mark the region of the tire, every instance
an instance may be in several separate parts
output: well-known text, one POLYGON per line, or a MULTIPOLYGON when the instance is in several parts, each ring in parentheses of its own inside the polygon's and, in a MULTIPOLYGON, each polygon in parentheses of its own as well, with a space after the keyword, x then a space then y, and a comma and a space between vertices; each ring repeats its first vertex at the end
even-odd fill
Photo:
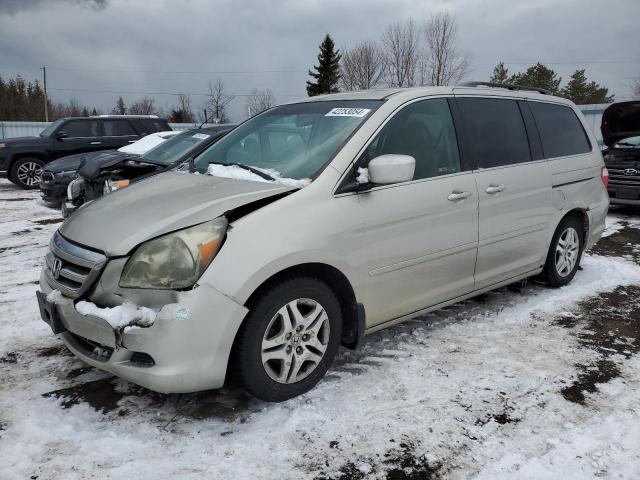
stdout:
POLYGON ((40 179, 45 162, 39 159, 30 157, 24 157, 13 162, 10 169, 9 177, 12 182, 23 189, 35 189, 39 188, 40 179))
POLYGON ((296 277, 279 283, 263 294, 249 314, 238 335, 231 358, 232 364, 230 370, 235 381, 248 392, 259 399, 271 402, 281 402, 311 390, 326 374, 339 347, 342 333, 342 318, 340 304, 334 293, 325 283, 310 277, 296 277), (287 318, 291 319, 290 329, 287 325, 287 318), (299 321, 294 320, 297 311, 299 321))
POLYGON ((584 246, 584 232, 582 223, 576 216, 568 216, 563 219, 558 226, 553 236, 550 246, 543 272, 543 280, 551 287, 560 287, 568 284, 573 278, 578 270, 584 246))

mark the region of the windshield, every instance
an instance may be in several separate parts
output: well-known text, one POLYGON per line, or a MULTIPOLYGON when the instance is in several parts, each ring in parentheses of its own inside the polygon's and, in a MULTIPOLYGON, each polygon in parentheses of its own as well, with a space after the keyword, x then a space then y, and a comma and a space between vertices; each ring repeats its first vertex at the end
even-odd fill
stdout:
POLYGON ((44 137, 49 137, 58 127, 64 120, 65 119, 58 119, 46 127, 39 135, 39 136, 44 137))
POLYGON ((212 137, 210 133, 194 131, 188 131, 179 134, 161 143, 144 154, 142 158, 151 162, 167 165, 176 162, 195 147, 205 141, 209 140, 212 137))
POLYGON ((304 179, 314 178, 333 158, 345 142, 382 103, 382 101, 344 101, 324 101, 294 104, 273 108, 249 120, 232 131, 197 157, 195 162, 198 170, 207 170, 208 164, 240 164, 271 171, 275 170, 285 178, 304 179))
POLYGON ((640 136, 633 136, 621 140, 617 142, 616 142, 615 146, 626 147, 632 146, 633 147, 640 147, 640 136))

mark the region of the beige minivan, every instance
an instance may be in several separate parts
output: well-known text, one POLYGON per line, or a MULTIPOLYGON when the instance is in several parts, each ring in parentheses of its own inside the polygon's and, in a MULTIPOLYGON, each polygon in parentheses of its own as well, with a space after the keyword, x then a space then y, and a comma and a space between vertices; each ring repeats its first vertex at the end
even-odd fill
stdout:
POLYGON ((607 173, 595 139, 572 102, 530 89, 477 85, 338 93, 275 107, 245 122, 178 170, 164 173, 81 207, 54 234, 42 273, 38 298, 42 316, 72 352, 87 363, 154 390, 165 392, 189 392, 220 387, 232 380, 260 399, 279 402, 311 389, 325 375, 340 345, 355 348, 369 332, 528 277, 539 276, 553 287, 564 286, 576 275, 582 253, 600 238, 609 204, 606 189, 607 173))

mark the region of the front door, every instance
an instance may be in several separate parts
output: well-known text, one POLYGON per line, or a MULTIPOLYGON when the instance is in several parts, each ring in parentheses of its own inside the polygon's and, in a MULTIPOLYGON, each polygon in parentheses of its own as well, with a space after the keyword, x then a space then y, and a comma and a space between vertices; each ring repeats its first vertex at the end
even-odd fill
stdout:
POLYGON ((99 120, 87 118, 67 121, 64 125, 61 126, 57 133, 64 132, 68 135, 64 138, 55 140, 55 155, 57 159, 64 156, 92 151, 103 150, 109 147, 104 146, 102 141, 99 120))
POLYGON ((357 166, 366 166, 369 160, 384 154, 404 154, 413 156, 417 162, 413 181, 404 183, 377 187, 359 194, 362 213, 361 241, 368 258, 367 312, 367 326, 370 327, 468 293, 473 290, 478 230, 477 216, 478 194, 473 173, 462 168, 452 118, 447 99, 438 98, 413 102, 399 110, 377 134, 358 161, 357 166))

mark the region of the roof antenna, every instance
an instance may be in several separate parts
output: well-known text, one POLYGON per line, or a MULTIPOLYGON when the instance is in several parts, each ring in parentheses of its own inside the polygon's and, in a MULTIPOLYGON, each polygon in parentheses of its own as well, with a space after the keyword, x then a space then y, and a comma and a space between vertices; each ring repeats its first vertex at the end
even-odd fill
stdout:
POLYGON ((207 110, 205 109, 203 109, 204 115, 204 120, 198 127, 198 129, 201 129, 203 125, 207 123, 208 118, 207 117, 207 110))

